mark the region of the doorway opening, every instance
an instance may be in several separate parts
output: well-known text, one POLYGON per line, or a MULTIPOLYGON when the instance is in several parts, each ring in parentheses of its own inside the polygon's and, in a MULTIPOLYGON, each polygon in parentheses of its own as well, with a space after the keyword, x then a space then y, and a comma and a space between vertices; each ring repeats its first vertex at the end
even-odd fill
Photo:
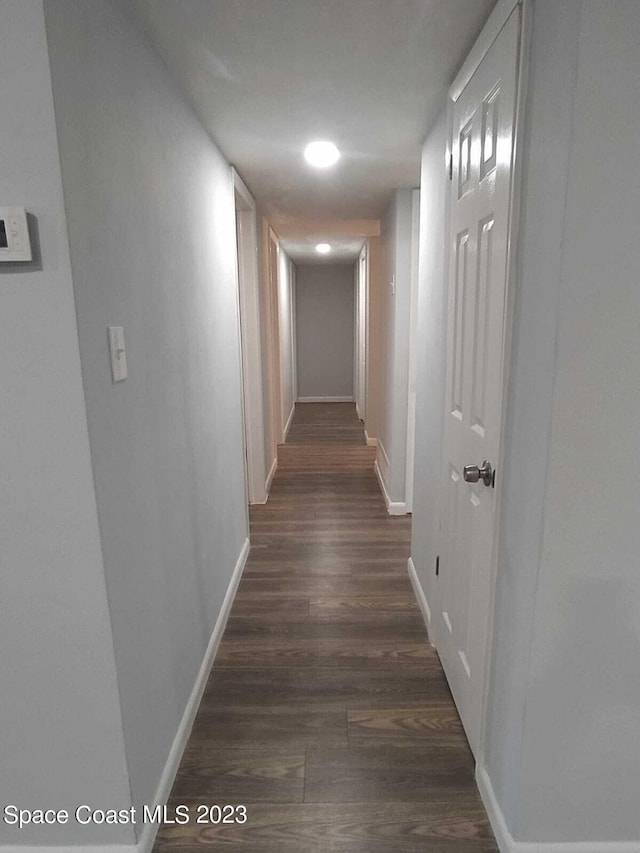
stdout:
POLYGON ((248 504, 263 503, 267 500, 266 470, 264 447, 264 411, 262 381, 262 358, 261 354, 259 285, 256 208, 254 200, 241 178, 234 169, 233 178, 236 214, 238 302, 241 354, 240 363, 243 392, 242 396, 245 460, 245 478, 248 504))

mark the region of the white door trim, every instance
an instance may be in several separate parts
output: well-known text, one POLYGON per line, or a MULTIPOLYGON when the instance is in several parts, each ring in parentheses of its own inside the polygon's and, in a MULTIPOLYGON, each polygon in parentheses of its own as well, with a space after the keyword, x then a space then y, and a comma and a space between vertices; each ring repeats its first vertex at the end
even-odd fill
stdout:
POLYGON ((355 403, 356 413, 359 419, 364 420, 360 413, 359 402, 360 397, 359 380, 359 307, 360 303, 359 284, 359 258, 354 265, 354 311, 353 334, 353 398, 355 403))
POLYGON ((413 509, 415 441, 416 389, 417 367, 417 327, 418 305, 418 284, 419 236, 420 190, 412 190, 412 201, 411 248, 409 338, 408 394, 407 405, 406 469, 405 474, 405 501, 407 513, 412 513, 413 509))
POLYGON ((293 393, 292 397, 294 404, 294 409, 298 393, 297 358, 297 268, 294 262, 290 258, 290 283, 291 305, 291 347, 292 369, 292 385, 293 393))
MULTIPOLYGON (((498 573, 498 546, 501 526, 502 490, 505 453, 506 400, 510 374, 510 362, 517 268, 518 242, 522 201, 522 147, 525 125, 525 113, 532 25, 531 18, 531 0, 520 0, 521 13, 520 51, 518 61, 518 76, 513 143, 513 165, 510 201, 507 253, 507 279, 505 312, 504 317, 505 327, 503 337, 504 342, 499 453, 496 469, 500 472, 496 480, 496 510, 494 530, 494 550, 491 568, 491 584, 486 653, 486 666, 482 701, 480 739, 476 758, 477 766, 484 766, 489 692, 492 671, 491 660, 495 622, 495 602, 498 573)), ((517 4, 511 4, 511 12, 517 4)))
POLYGON ((295 355, 296 349, 294 329, 295 321, 294 313, 295 309, 293 284, 294 266, 292 261, 281 247, 278 238, 277 243, 277 269, 275 293, 277 304, 276 314, 278 326, 278 370, 280 397, 280 443, 285 443, 288 431, 295 411, 296 389, 297 380, 296 375, 296 360, 295 355), (281 286, 286 283, 289 312, 288 318, 283 317, 283 298, 281 298, 281 286), (290 360, 287 364, 282 356, 286 348, 287 338, 290 360), (285 409, 287 393, 291 390, 291 406, 290 410, 285 409), (290 384, 286 382, 285 368, 289 368, 291 377, 290 384), (281 273, 283 269, 286 276, 286 282, 281 280, 281 273))
POLYGON ((503 27, 517 5, 521 4, 524 0, 499 0, 464 62, 449 90, 449 97, 451 101, 456 102, 485 56, 495 41, 503 27))
POLYGON ((358 417, 364 422, 366 421, 367 405, 367 386, 368 344, 368 311, 369 289, 369 248, 367 239, 364 244, 355 265, 355 313, 354 322, 355 326, 354 367, 354 396, 358 417))
POLYGON ((272 403, 272 427, 276 445, 283 443, 284 439, 284 425, 282 410, 282 378, 280 348, 280 318, 278 286, 279 278, 279 237, 269 225, 268 236, 268 270, 269 298, 271 313, 271 361, 270 372, 272 403))
POLYGON ((233 183, 235 195, 238 266, 238 292, 243 386, 244 430, 246 453, 246 478, 249 503, 264 503, 266 499, 266 468, 264 450, 264 411, 262 381, 262 357, 260 345, 260 306, 256 208, 254 199, 236 170, 232 169, 233 183))

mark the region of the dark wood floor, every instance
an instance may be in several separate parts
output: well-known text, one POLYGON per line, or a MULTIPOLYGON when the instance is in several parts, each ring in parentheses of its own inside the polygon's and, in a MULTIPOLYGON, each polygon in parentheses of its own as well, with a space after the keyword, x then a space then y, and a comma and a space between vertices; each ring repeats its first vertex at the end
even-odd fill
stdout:
POLYGON ((207 688, 171 796, 169 806, 211 804, 246 804, 248 821, 242 825, 189 825, 161 828, 155 852, 200 853, 204 849, 248 853, 493 853, 497 849, 473 780, 473 762, 437 656, 429 644, 406 570, 410 539, 410 518, 388 516, 373 470, 374 451, 367 447, 353 404, 298 404, 287 444, 280 448, 278 469, 267 505, 251 508, 251 552, 207 688))

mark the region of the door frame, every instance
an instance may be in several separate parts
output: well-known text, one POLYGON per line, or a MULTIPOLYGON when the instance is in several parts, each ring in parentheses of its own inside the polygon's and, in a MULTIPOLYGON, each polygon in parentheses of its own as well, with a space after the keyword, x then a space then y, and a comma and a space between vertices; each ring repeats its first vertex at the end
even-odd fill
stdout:
POLYGON ((405 485, 405 505, 407 513, 412 513, 413 509, 415 442, 415 426, 417 395, 417 330, 419 283, 419 250, 420 228, 420 189, 414 189, 412 193, 411 254, 410 280, 409 349, 407 415, 406 460, 405 485))
POLYGON ((249 503, 264 503, 267 498, 264 444, 264 407, 262 381, 263 372, 260 340, 260 307, 256 205, 252 195, 236 170, 232 168, 232 174, 236 215, 237 283, 241 362, 244 442, 247 495, 249 503))
POLYGON ((295 325, 295 265, 280 245, 279 239, 271 228, 270 233, 276 246, 275 263, 276 274, 273 283, 274 311, 276 322, 277 356, 277 370, 279 402, 278 444, 284 444, 293 419, 297 397, 297 377, 295 325), (287 393, 291 391, 291 408, 288 412, 285 407, 287 393), (284 316, 284 292, 288 300, 289 317, 284 316), (290 386, 286 380, 285 367, 290 369, 290 386), (288 363, 285 359, 286 346, 288 346, 290 357, 288 363))
POLYGON ((281 324, 280 319, 279 281, 280 247, 279 239, 272 227, 268 225, 267 255, 270 317, 271 359, 270 380, 271 396, 272 434, 275 440, 277 457, 277 445, 284 442, 284 426, 282 411, 282 379, 280 333, 281 324))
POLYGON ((369 241, 366 240, 358 256, 355 266, 355 313, 354 320, 355 336, 354 377, 354 399, 358 416, 361 421, 366 422, 367 401, 368 335, 369 273, 369 241))
MULTIPOLYGON (((507 393, 509 381, 518 248, 519 225, 522 197, 522 154, 531 31, 531 0, 499 0, 449 90, 447 105, 447 142, 446 151, 447 187, 445 207, 445 253, 443 269, 445 296, 449 286, 451 190, 448 171, 452 155, 453 121, 453 107, 516 8, 521 6, 520 32, 514 127, 507 247, 505 305, 503 324, 503 344, 501 364, 499 427, 499 448, 496 469, 500 474, 496 479, 496 510, 494 520, 492 555, 489 570, 490 580, 484 674, 482 688, 479 741, 475 757, 477 772, 484 764, 491 663, 495 623, 495 600, 498 581, 498 547, 502 518, 502 476, 505 460, 505 428, 507 412, 507 393)), ((446 323, 448 301, 445 297, 442 320, 446 323)), ((446 359, 443 359, 442 387, 445 383, 446 359)), ((437 648, 437 635, 434 639, 437 648)))
POLYGON ((291 305, 291 355, 292 363, 291 367, 292 371, 293 409, 298 399, 298 379, 297 370, 298 366, 297 351, 297 268, 295 263, 289 258, 290 293, 291 305))

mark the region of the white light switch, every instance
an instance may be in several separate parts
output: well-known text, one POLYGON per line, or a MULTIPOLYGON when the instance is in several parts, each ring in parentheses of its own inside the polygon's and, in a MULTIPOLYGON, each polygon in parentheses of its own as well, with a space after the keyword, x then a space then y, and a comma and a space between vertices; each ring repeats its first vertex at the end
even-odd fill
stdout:
POLYGON ((0 261, 14 262, 19 261, 32 261, 32 255, 26 210, 22 207, 0 207, 0 261))
POLYGON ((108 330, 112 375, 114 384, 127 378, 127 370, 126 353, 123 327, 109 326, 108 330))

